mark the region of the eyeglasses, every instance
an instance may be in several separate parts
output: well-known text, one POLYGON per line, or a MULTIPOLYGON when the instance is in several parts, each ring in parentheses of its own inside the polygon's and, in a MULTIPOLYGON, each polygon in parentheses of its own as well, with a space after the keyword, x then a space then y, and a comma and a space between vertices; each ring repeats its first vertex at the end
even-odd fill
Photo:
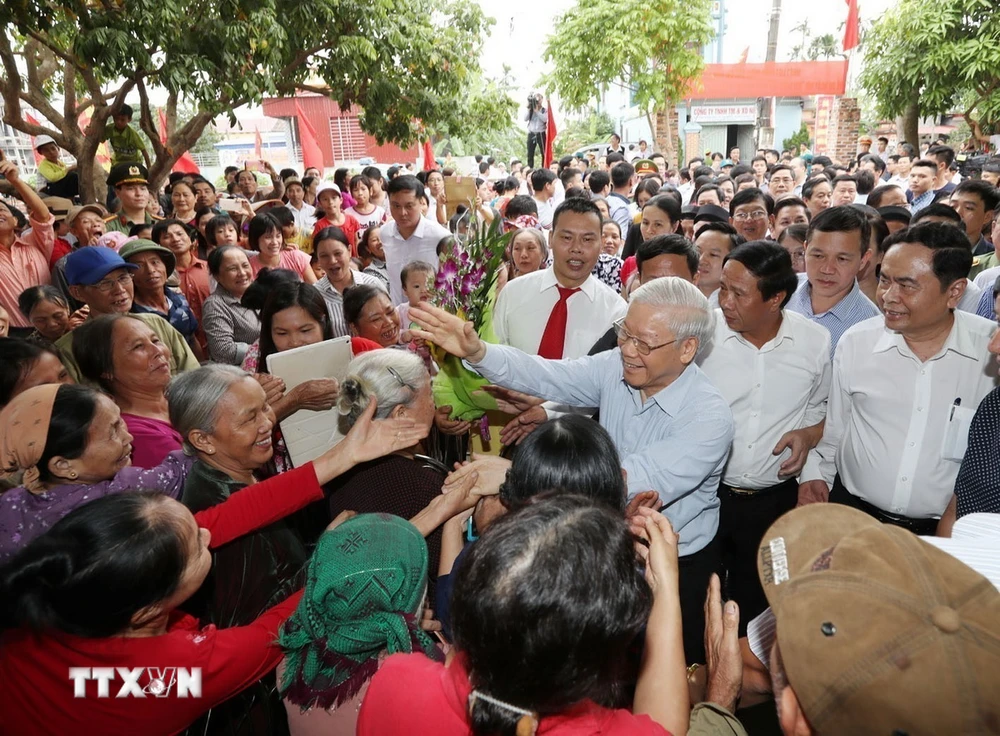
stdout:
POLYGON ((103 293, 110 293, 117 285, 126 290, 128 284, 133 280, 133 274, 128 272, 116 279, 106 279, 92 285, 96 289, 103 293))
POLYGON ((396 369, 390 366, 386 369, 400 385, 400 386, 408 389, 412 392, 416 393, 416 389, 405 381, 404 380, 396 369))
POLYGON ((744 212, 740 212, 733 215, 733 219, 738 221, 757 220, 765 219, 768 215, 765 210, 756 210, 750 213, 744 212))
POLYGON ((624 327, 624 317, 612 323, 617 338, 618 344, 621 345, 630 340, 638 352, 643 355, 649 355, 652 351, 676 343, 677 339, 658 345, 651 346, 646 342, 630 334, 624 327))

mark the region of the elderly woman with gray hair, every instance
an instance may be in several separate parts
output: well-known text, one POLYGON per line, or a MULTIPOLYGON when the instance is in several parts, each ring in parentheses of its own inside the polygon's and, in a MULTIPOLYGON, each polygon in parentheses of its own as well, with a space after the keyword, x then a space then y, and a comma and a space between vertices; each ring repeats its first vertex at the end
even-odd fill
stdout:
MULTIPOLYGON (((274 415, 261 385, 249 374, 233 366, 211 364, 175 377, 168 389, 170 420, 183 439, 185 452, 196 458, 184 485, 181 500, 194 514, 219 504, 256 481, 258 474, 271 458, 274 415)), ((292 517, 286 517, 214 550, 212 572, 199 591, 187 602, 185 610, 221 628, 247 625, 270 607, 284 600, 303 584, 302 568, 308 557, 307 548, 316 539, 303 539, 293 527, 292 517)), ((397 415, 384 422, 372 422, 375 407, 364 403, 344 440, 312 463, 321 486, 355 464, 413 445, 426 435, 427 427, 410 417, 397 415)), ((206 717, 223 723, 283 719, 282 707, 274 694, 273 675, 217 708, 206 717)), ((319 500, 299 513, 325 512, 325 501, 319 500)))
POLYGON ((679 537, 680 583, 686 654, 689 663, 704 661, 704 598, 710 577, 720 564, 720 551, 715 541, 719 520, 718 486, 733 440, 733 419, 728 403, 693 360, 713 336, 715 315, 699 289, 681 278, 663 277, 642 286, 633 293, 625 317, 615 323, 618 349, 572 361, 549 360, 523 353, 511 347, 483 343, 470 324, 429 304, 413 308, 409 318, 424 329, 413 329, 414 336, 431 341, 453 355, 466 359, 479 373, 501 387, 573 406, 600 408, 600 422, 613 438, 627 476, 629 496, 653 490, 679 537))
MULTIPOLYGON (((343 485, 330 496, 330 514, 333 518, 345 509, 362 513, 387 513, 410 519, 441 493, 448 468, 421 454, 422 448, 418 443, 356 467, 342 479, 343 485)), ((408 418, 429 431, 434 422, 435 408, 431 390, 430 377, 420 357, 407 351, 379 350, 363 354, 352 362, 349 375, 341 382, 339 402, 342 432, 350 429, 372 397, 378 401, 377 417, 408 418)), ((440 554, 441 532, 437 530, 427 538, 432 570, 436 571, 440 554)), ((434 579, 429 582, 433 591, 434 579)))

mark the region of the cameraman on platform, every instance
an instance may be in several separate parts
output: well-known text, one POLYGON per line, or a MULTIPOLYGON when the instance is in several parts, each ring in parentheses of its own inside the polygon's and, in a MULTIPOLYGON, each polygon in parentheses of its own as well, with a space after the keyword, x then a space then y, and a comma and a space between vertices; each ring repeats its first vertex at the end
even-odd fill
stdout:
POLYGON ((547 126, 547 111, 543 104, 543 97, 541 93, 534 93, 528 97, 528 110, 524 119, 528 122, 527 157, 527 166, 533 170, 535 166, 534 159, 536 145, 544 160, 545 142, 547 126))

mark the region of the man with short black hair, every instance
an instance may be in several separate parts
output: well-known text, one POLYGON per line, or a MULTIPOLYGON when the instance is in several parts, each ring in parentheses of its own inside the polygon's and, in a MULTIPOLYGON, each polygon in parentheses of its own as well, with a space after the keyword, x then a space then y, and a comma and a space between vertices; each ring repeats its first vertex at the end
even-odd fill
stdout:
POLYGON ((540 168, 533 171, 530 176, 531 186, 534 199, 538 209, 539 227, 544 230, 549 230, 552 226, 554 207, 551 201, 555 193, 556 188, 555 183, 557 178, 556 174, 547 168, 540 168))
POLYGON ((795 185, 795 177, 791 166, 783 164, 778 164, 772 167, 768 187, 768 193, 776 200, 782 196, 793 192, 795 185))
MULTIPOLYGON (((952 192, 949 203, 959 214, 964 224, 966 233, 973 247, 973 256, 982 256, 994 253, 994 245, 987 241, 983 234, 991 224, 1000 201, 1000 190, 983 180, 968 179, 960 183, 952 192)), ((992 267, 985 264, 983 268, 992 267)))
MULTIPOLYGON (((626 160, 625 152, 621 145, 621 137, 616 133, 612 133, 609 139, 609 145, 606 154, 609 156, 613 154, 621 155, 623 161, 626 160)), ((611 162, 609 158, 609 165, 611 162)))
POLYGON ((774 200, 759 188, 752 187, 737 192, 731 201, 729 207, 731 217, 730 222, 740 235, 748 241, 764 239, 773 225, 774 200))
POLYGON ((611 179, 608 173, 600 170, 593 170, 586 179, 586 185, 590 190, 593 196, 607 197, 610 193, 610 189, 611 179))
POLYGON ((888 160, 888 145, 889 141, 887 137, 883 136, 879 136, 877 139, 877 146, 875 154, 879 156, 884 163, 888 160))
POLYGON ((842 336, 853 325, 879 314, 878 308, 860 289, 857 278, 873 256, 870 250, 871 226, 864 212, 852 205, 827 208, 811 219, 806 238, 806 274, 788 305, 788 309, 803 315, 827 328, 831 336, 831 360, 842 336))
POLYGON ((752 174, 754 175, 757 187, 764 191, 768 190, 765 178, 768 170, 768 165, 766 160, 763 156, 757 155, 751 161, 752 174))
POLYGON ((798 499, 797 476, 812 445, 809 437, 824 419, 830 382, 829 331, 801 315, 784 309, 799 284, 789 254, 781 245, 767 241, 757 241, 738 246, 726 257, 722 277, 714 339, 698 363, 727 400, 734 415, 735 433, 731 453, 718 491, 721 504, 719 538, 728 579, 728 594, 739 603, 742 625, 768 607, 756 574, 756 550, 764 533, 779 516, 795 507, 798 499))
POLYGON ((840 174, 831 181, 832 187, 830 207, 854 204, 856 202, 858 194, 858 185, 855 177, 847 174, 840 174))
POLYGON ((810 218, 808 207, 804 201, 794 196, 788 196, 774 203, 774 223, 771 229, 771 239, 777 241, 785 229, 793 225, 808 225, 810 218))
POLYGON ((623 240, 627 238, 629 229, 632 223, 630 207, 631 201, 631 194, 636 182, 635 169, 631 163, 621 162, 613 167, 610 172, 611 176, 612 191, 608 198, 609 211, 611 219, 618 223, 621 229, 623 240))
POLYGON ((729 153, 729 158, 735 165, 739 165, 741 160, 741 152, 739 147, 732 147, 729 153))
POLYGON ((700 222, 694 243, 699 255, 698 277, 696 284, 701 292, 708 298, 711 307, 718 307, 719 292, 724 261, 731 251, 746 241, 730 223, 712 222, 700 222))
POLYGON ((871 171, 878 183, 885 178, 886 163, 879 155, 871 154, 865 154, 860 160, 859 169, 871 171))
POLYGON ((424 187, 415 176, 403 175, 391 180, 386 188, 390 205, 391 220, 382 226, 380 234, 384 253, 392 300, 394 304, 402 304, 405 298, 402 290, 401 273, 404 266, 414 261, 421 261, 433 264, 438 263, 437 247, 441 239, 451 234, 447 229, 421 214, 421 198, 426 198, 424 187))
POLYGON ((878 294, 884 314, 863 322, 843 337, 837 352, 827 420, 822 440, 811 454, 801 477, 800 503, 828 501, 854 506, 883 522, 904 527, 917 534, 934 534, 940 517, 951 500, 972 417, 981 400, 996 386, 996 366, 987 349, 997 325, 979 316, 958 311, 972 257, 965 235, 952 225, 932 222, 916 225, 889 238, 882 263, 878 294))
POLYGON ((938 170, 935 161, 926 159, 920 159, 912 164, 910 168, 908 185, 911 211, 914 216, 922 209, 932 204, 935 200, 935 193, 934 189, 938 170))
POLYGON ((955 152, 951 147, 944 145, 934 145, 929 148, 927 152, 927 158, 935 162, 937 172, 934 187, 935 194, 950 193, 954 190, 956 185, 951 180, 952 176, 951 167, 955 160, 955 152))
POLYGON ((1000 187, 1000 157, 993 157, 985 162, 982 169, 981 176, 982 180, 986 181, 995 187, 1000 187))

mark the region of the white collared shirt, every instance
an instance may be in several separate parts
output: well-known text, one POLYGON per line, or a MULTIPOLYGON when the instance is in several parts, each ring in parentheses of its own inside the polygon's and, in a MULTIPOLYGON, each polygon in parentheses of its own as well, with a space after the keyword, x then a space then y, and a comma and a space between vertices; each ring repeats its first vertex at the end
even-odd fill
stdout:
POLYGON ((783 481, 778 476, 780 465, 791 453, 787 450, 777 457, 771 453, 785 432, 815 425, 824 418, 832 371, 829 355, 830 334, 826 329, 797 313, 784 311, 782 322, 775 337, 758 349, 727 325, 720 309, 716 311, 716 325, 713 342, 699 358, 700 367, 728 401, 734 417, 735 432, 731 454, 722 481, 733 487, 757 490, 773 486, 783 481))
POLYGON ((451 233, 445 228, 423 216, 409 239, 404 239, 399 235, 398 224, 394 221, 389 222, 380 230, 389 281, 389 291, 393 304, 398 305, 405 300, 401 283, 401 272, 404 266, 413 261, 423 261, 433 266, 436 272, 439 262, 437 251, 438 243, 451 233))
MULTIPOLYGON (((537 355, 542 336, 552 310, 559 300, 558 283, 553 269, 549 267, 511 280, 499 294, 494 312, 493 327, 500 343, 512 346, 528 354, 537 355)), ((624 316, 627 310, 627 303, 610 288, 591 275, 581 286, 581 290, 567 299, 567 325, 563 358, 577 358, 586 356, 593 345, 610 329, 614 321, 624 316)))
POLYGON ((997 325, 976 315, 954 310, 954 325, 941 351, 923 363, 913 353, 901 335, 886 328, 882 316, 870 318, 852 327, 841 338, 835 356, 826 425, 822 440, 810 454, 800 481, 822 479, 831 487, 837 472, 848 491, 885 511, 914 518, 940 517, 951 499, 961 461, 944 459, 945 433, 957 398, 961 407, 974 410, 996 384, 996 366, 987 349, 997 325))
POLYGON ((538 215, 539 228, 546 231, 551 230, 552 226, 555 206, 552 198, 544 201, 532 197, 537 207, 538 215))
POLYGON ((315 215, 316 211, 315 207, 307 203, 303 202, 301 209, 297 209, 290 204, 285 205, 287 209, 291 211, 297 229, 301 232, 307 234, 311 234, 316 223, 317 219, 315 215))

